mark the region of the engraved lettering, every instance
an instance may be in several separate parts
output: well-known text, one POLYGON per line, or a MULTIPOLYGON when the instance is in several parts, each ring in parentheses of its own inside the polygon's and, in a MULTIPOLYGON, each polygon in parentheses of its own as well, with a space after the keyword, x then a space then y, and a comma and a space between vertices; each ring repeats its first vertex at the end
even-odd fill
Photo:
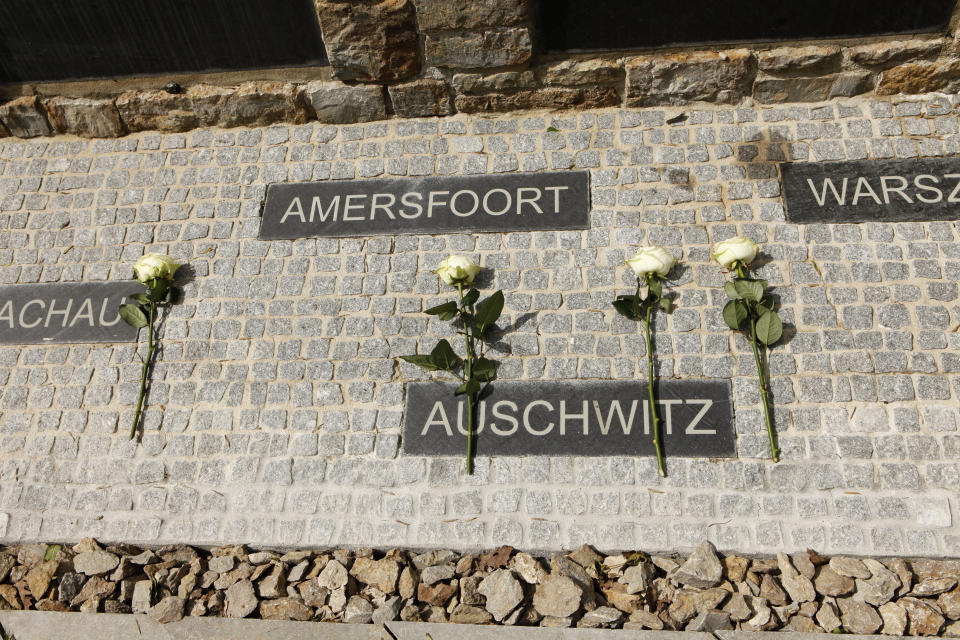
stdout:
POLYGON ((827 197, 827 189, 829 188, 833 195, 839 205, 844 205, 846 196, 848 178, 844 178, 842 182, 842 189, 839 194, 831 178, 824 179, 823 189, 818 193, 812 180, 808 178, 807 182, 811 190, 816 201, 821 207, 825 205, 827 197))
POLYGON ((373 195, 370 214, 370 220, 374 220, 376 212, 379 209, 384 210, 389 219, 394 220, 395 218, 391 208, 396 202, 396 198, 393 194, 387 193, 378 193, 373 195), (381 198, 390 199, 384 204, 378 203, 381 198))
POLYGON ((889 205, 890 203, 889 193, 897 193, 908 203, 912 204, 912 201, 908 195, 904 192, 909 183, 903 176, 880 176, 884 202, 889 205), (899 187, 893 187, 888 185, 888 181, 892 181, 894 180, 899 181, 899 187))
POLYGON ((479 197, 475 192, 468 190, 461 190, 453 194, 450 203, 450 210, 455 215, 461 217, 466 217, 471 215, 476 212, 479 207, 479 197), (456 204, 459 197, 464 194, 467 194, 472 200, 472 206, 466 211, 458 210, 456 204))
POLYGON ((301 202, 299 197, 294 197, 280 221, 281 224, 285 223, 287 218, 293 215, 299 217, 301 224, 306 222, 301 202))
POLYGON ((443 427, 447 436, 452 436, 453 433, 442 402, 436 401, 427 420, 424 425, 420 435, 425 436, 431 426, 437 425, 443 427))
POLYGON ((530 414, 533 408, 539 406, 546 407, 548 411, 553 411, 553 405, 547 401, 541 400, 534 400, 528 404, 523 413, 523 423, 525 428, 531 435, 538 436, 545 436, 553 429, 554 423, 550 422, 547 426, 541 429, 534 429, 530 423, 530 414))
POLYGON ((696 425, 701 421, 713 404, 713 400, 709 399, 687 399, 686 404, 701 404, 702 408, 692 420, 687 427, 685 433, 692 435, 696 434, 713 435, 717 434, 716 429, 696 429, 696 425))
POLYGON ((39 305, 41 309, 45 308, 45 304, 42 300, 34 299, 24 304, 20 311, 19 318, 19 324, 21 328, 33 328, 40 324, 43 320, 42 310, 40 316, 33 322, 28 324, 24 319, 25 314, 28 308, 33 305, 39 305))
POLYGON ((934 197, 925 196, 919 193, 915 194, 917 199, 922 202, 930 204, 939 202, 943 199, 943 195, 940 189, 922 182, 924 180, 928 180, 936 183, 940 181, 935 176, 927 174, 922 174, 914 177, 914 185, 919 189, 925 192, 932 192, 937 195, 934 197))
POLYGON ((589 430, 588 400, 582 400, 582 409, 580 414, 566 412, 566 400, 560 400, 560 435, 566 435, 566 423, 568 419, 580 419, 583 433, 587 434, 589 430))
POLYGON ((325 210, 319 197, 313 197, 311 207, 309 218, 309 222, 313 222, 319 213, 319 222, 326 222, 329 216, 332 222, 336 222, 338 216, 340 201, 339 194, 331 199, 325 210))
POLYGON ((490 431, 499 436, 510 436, 516 433, 519 427, 519 422, 515 416, 502 412, 501 407, 509 408, 514 413, 518 412, 518 407, 516 403, 508 400, 502 400, 493 404, 492 409, 492 416, 498 419, 505 420, 510 423, 510 427, 506 429, 502 429, 492 422, 490 424, 490 431))
POLYGON ((88 326, 93 327, 95 325, 91 300, 86 298, 70 323, 69 327, 74 327, 81 318, 88 320, 88 326))
POLYGON ((633 400, 630 408, 629 419, 625 418, 623 410, 621 408, 619 400, 611 401, 605 421, 598 401, 594 400, 593 405, 602 434, 607 436, 615 412, 618 417, 624 435, 629 435, 632 429, 632 425, 637 406, 637 400, 633 400))

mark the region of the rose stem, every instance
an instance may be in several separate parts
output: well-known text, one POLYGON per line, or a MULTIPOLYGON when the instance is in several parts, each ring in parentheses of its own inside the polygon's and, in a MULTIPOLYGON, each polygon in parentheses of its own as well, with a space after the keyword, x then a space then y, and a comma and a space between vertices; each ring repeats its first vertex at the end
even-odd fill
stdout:
MULTIPOLYGON (((751 308, 750 313, 751 343, 757 369, 758 369, 758 380, 761 392, 766 424, 772 459, 775 463, 779 461, 779 448, 776 441, 776 434, 774 433, 768 395, 768 390, 765 379, 765 370, 763 366, 757 342, 756 321, 755 314, 751 308)), ((744 266, 741 263, 735 267, 739 278, 746 278, 744 266)))
POLYGON ((156 303, 151 299, 149 309, 148 334, 148 348, 147 355, 143 362, 140 387, 137 404, 133 421, 130 432, 129 439, 134 439, 142 408, 145 394, 147 380, 148 370, 154 351, 154 342, 153 338, 156 303))
POLYGON ((647 349, 648 371, 648 390, 650 409, 653 426, 653 443, 657 458, 658 466, 658 470, 661 477, 666 477, 663 456, 660 439, 660 431, 659 427, 660 419, 657 411, 654 390, 654 363, 653 344, 651 338, 651 323, 653 308, 652 302, 656 302, 656 298, 651 294, 651 299, 648 303, 646 310, 646 320, 644 324, 647 349))
POLYGON ((776 437, 773 430, 771 414, 769 404, 767 387, 765 381, 765 374, 757 344, 756 327, 756 319, 752 314, 750 315, 752 346, 755 360, 758 371, 758 379, 760 387, 766 421, 766 425, 773 463, 779 461, 779 451, 776 441, 776 437))
MULTIPOLYGON (((459 295, 461 312, 460 316, 464 331, 464 337, 466 352, 466 363, 465 370, 467 386, 472 377, 472 342, 470 332, 469 323, 466 321, 463 297, 463 283, 458 281, 457 286, 459 295)), ((466 394, 468 413, 468 424, 466 464, 467 475, 472 475, 473 471, 473 398, 471 393, 466 394)))

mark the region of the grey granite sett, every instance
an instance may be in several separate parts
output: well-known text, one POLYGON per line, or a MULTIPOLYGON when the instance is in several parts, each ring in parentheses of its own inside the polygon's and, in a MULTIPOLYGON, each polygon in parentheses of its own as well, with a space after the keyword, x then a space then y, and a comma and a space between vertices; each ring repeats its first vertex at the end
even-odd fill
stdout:
POLYGON ((958 434, 960 249, 951 215, 945 221, 794 224, 782 197, 779 164, 814 165, 835 161, 935 162, 960 154, 958 126, 947 101, 847 99, 833 103, 744 107, 697 107, 681 122, 665 123, 674 111, 639 109, 413 120, 346 126, 313 124, 170 134, 143 133, 112 141, 0 140, 0 282, 7 285, 130 279, 130 263, 145 252, 166 252, 191 265, 181 300, 166 320, 140 444, 127 441, 143 345, 44 344, 0 349, 0 540, 32 540, 57 530, 65 540, 91 535, 154 544, 259 542, 276 546, 363 545, 559 548, 586 542, 612 549, 691 547, 705 536, 722 548, 749 551, 814 548, 823 553, 950 555, 958 549, 958 434), (507 302, 495 352, 503 380, 635 380, 644 376, 646 347, 638 325, 616 316, 609 302, 635 282, 622 261, 641 243, 661 243, 682 260, 667 284, 678 308, 656 319, 656 350, 663 379, 731 378, 736 459, 668 457, 668 477, 661 480, 651 457, 480 456, 474 476, 466 476, 462 454, 426 458, 403 451, 404 384, 430 377, 394 359, 455 336, 453 327, 421 312, 453 296, 430 272, 450 252, 466 253, 488 269, 478 282, 483 293, 504 288, 507 302), (259 241, 261 206, 269 183, 457 176, 498 176, 547 171, 590 171, 590 229, 259 241), (739 234, 763 244, 764 264, 756 273, 772 282, 788 332, 769 354, 775 414, 785 460, 771 464, 749 342, 727 330, 721 316, 723 273, 709 261, 710 244, 739 234))

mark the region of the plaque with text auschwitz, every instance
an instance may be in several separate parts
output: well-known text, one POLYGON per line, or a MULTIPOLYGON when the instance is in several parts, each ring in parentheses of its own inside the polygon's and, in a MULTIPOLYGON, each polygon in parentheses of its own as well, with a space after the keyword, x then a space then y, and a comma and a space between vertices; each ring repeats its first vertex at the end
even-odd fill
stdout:
POLYGON ((91 282, 13 285, 0 287, 0 344, 86 343, 103 342, 132 342, 138 339, 138 329, 129 326, 119 316, 118 309, 130 293, 137 291, 138 283, 131 281, 91 282))
POLYGON ((461 176, 270 184, 267 189, 259 238, 264 239, 292 239, 306 237, 343 237, 377 235, 528 231, 589 228, 590 195, 589 190, 589 171, 558 172, 461 176))
MULTIPOLYGON (((474 426, 477 455, 628 456, 654 455, 646 385, 633 381, 520 381, 491 383, 476 407, 474 426)), ((660 381, 658 395, 662 438, 665 456, 702 457, 736 457, 736 447, 730 383, 727 379, 660 381)), ((407 384, 403 429, 402 449, 405 454, 435 456, 464 455, 467 429, 466 402, 463 396, 453 397, 453 383, 419 382, 407 384)))
POLYGON ((877 160, 819 163, 812 162, 781 164, 787 221, 795 223, 821 223, 894 222, 960 219, 960 158, 928 158, 912 160, 877 160))

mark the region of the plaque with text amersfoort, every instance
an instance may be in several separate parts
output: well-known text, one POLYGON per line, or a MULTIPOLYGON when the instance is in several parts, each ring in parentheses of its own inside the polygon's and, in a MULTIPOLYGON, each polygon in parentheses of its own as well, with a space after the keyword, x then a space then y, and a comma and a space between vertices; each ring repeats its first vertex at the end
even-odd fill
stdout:
MULTIPOLYGON (((632 456, 654 455, 646 384, 631 381, 531 382, 493 382, 478 404, 475 415, 476 451, 478 455, 499 456, 525 455, 632 456)), ((692 457, 735 457, 736 449, 730 381, 713 379, 707 380, 659 381, 658 404, 665 455, 692 457)), ((467 427, 466 402, 462 395, 454 398, 451 383, 426 382, 407 384, 402 449, 407 455, 464 455, 467 427)))
POLYGON ((913 160, 877 160, 846 162, 781 164, 787 220, 796 223, 850 223, 871 221, 892 222, 960 219, 960 158, 930 158, 913 160))
POLYGON ((132 281, 43 284, 16 285, 0 287, 0 344, 82 343, 103 342, 132 342, 138 339, 138 329, 131 327, 118 316, 118 308, 139 284, 132 281))
POLYGON ((304 237, 342 237, 376 235, 527 231, 589 228, 590 195, 588 171, 433 177, 414 179, 388 179, 307 183, 281 183, 268 185, 259 237, 263 239, 292 239, 304 237))

